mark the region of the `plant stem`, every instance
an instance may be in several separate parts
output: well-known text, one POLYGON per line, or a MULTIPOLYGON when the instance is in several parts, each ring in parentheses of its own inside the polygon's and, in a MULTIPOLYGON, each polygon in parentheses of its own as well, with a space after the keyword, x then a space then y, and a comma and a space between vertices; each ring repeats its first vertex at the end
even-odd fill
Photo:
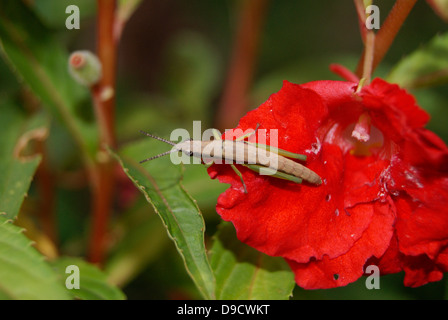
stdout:
POLYGON ((233 52, 224 91, 218 111, 216 121, 216 127, 221 130, 234 127, 237 123, 238 119, 243 115, 247 105, 247 95, 252 79, 262 24, 265 16, 268 0, 245 0, 242 4, 239 20, 238 28, 234 45, 233 52))
MULTIPOLYGON (((397 0, 388 16, 375 37, 375 45, 372 66, 372 72, 373 72, 385 56, 403 23, 406 19, 417 0, 397 0)), ((363 53, 362 57, 358 64, 356 73, 360 78, 363 72, 365 53, 363 53)))
POLYGON ((372 30, 368 30, 365 36, 365 45, 364 62, 363 67, 362 78, 365 79, 365 83, 367 86, 370 82, 373 71, 373 65, 375 48, 375 44, 376 38, 375 34, 372 30))
POLYGON ((112 158, 106 150, 106 146, 115 147, 116 143, 114 126, 115 100, 116 62, 117 42, 114 35, 116 4, 116 0, 97 0, 98 12, 98 32, 97 37, 98 41, 97 54, 102 66, 102 77, 98 84, 91 88, 92 97, 99 130, 99 137, 100 143, 94 167, 90 171, 93 192, 92 197, 92 226, 89 253, 89 261, 100 264, 104 261, 106 243, 107 226, 112 208, 114 196, 115 183, 114 170, 114 163, 112 158))
POLYGON ((101 138, 104 143, 111 146, 115 146, 114 118, 115 108, 115 91, 116 69, 117 42, 115 37, 114 30, 116 4, 116 0, 97 0, 98 8, 98 45, 97 49, 98 53, 98 57, 102 65, 102 77, 98 85, 94 90, 94 96, 98 99, 96 102, 96 110, 101 131, 101 138))
POLYGON ((360 29, 361 38, 363 42, 364 44, 365 42, 367 29, 365 24, 366 20, 366 10, 365 5, 363 0, 354 0, 355 7, 357 12, 359 25, 360 29))

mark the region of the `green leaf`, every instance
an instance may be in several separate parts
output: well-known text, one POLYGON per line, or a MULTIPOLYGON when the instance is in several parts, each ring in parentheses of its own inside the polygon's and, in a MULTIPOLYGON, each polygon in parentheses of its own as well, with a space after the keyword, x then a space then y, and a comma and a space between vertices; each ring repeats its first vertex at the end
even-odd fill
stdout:
POLYGON ((28 85, 36 96, 40 98, 46 108, 54 115, 64 123, 77 143, 85 157, 95 149, 96 141, 96 134, 95 127, 91 124, 86 122, 79 117, 77 108, 88 96, 88 91, 75 82, 68 74, 68 53, 64 50, 53 36, 41 23, 30 9, 20 1, 0 1, 0 38, 1 52, 16 75, 28 85))
MULTIPOLYGON (((109 283, 106 274, 95 266, 79 258, 69 257, 62 257, 51 262, 51 265, 55 268, 64 287, 68 277, 75 275, 76 271, 72 271, 66 267, 73 266, 78 267, 79 273, 79 289, 74 288, 72 289, 66 289, 69 295, 76 299, 91 300, 121 300, 125 299, 125 295, 121 291, 121 290, 109 283)), ((68 279, 69 283, 73 279, 68 279)))
POLYGON ((0 217, 0 297, 3 299, 17 299, 21 300, 28 299, 36 299, 55 300, 70 299, 63 286, 58 282, 55 274, 49 265, 43 260, 43 256, 32 246, 30 240, 21 233, 24 230, 12 224, 4 217, 0 217))
POLYGON ((36 170, 40 162, 40 156, 34 156, 32 157, 24 155, 25 150, 29 140, 35 138, 39 139, 46 135, 47 130, 47 124, 42 117, 35 117, 31 120, 25 122, 25 117, 13 105, 7 102, 0 102, 1 117, 0 118, 0 126, 2 130, 0 137, 0 212, 5 212, 8 218, 13 218, 17 216, 24 198, 28 190, 36 170))
POLYGON ((421 47, 398 63, 389 75, 386 80, 390 82, 399 84, 402 87, 410 89, 444 84, 448 82, 448 59, 445 58, 448 56, 448 33, 435 36, 429 43, 421 47))
POLYGON ((174 241, 177 249, 185 264, 186 269, 199 291, 205 299, 214 299, 214 277, 207 256, 204 241, 205 225, 200 211, 196 203, 185 190, 180 182, 181 176, 180 167, 171 163, 169 156, 148 162, 143 165, 138 164, 137 161, 147 158, 149 150, 156 155, 162 146, 166 152, 166 146, 159 141, 153 141, 146 139, 128 146, 120 152, 120 156, 116 156, 124 171, 153 207, 162 220, 170 238, 174 241))
POLYGON ((215 273, 216 281, 216 299, 243 300, 280 300, 287 299, 292 295, 292 291, 295 285, 294 276, 284 259, 277 257, 270 257, 240 242, 236 237, 233 226, 229 223, 222 223, 215 237, 211 253, 211 264, 215 273))

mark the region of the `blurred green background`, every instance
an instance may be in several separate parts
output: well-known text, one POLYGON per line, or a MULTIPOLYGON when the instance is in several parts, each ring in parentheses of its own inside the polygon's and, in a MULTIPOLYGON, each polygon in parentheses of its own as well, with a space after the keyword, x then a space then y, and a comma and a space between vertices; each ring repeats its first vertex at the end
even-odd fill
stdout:
MULTIPOLYGON (((125 27, 120 43, 117 76, 117 103, 116 124, 118 141, 122 145, 141 137, 138 130, 145 130, 166 138, 175 127, 192 130, 192 120, 201 120, 203 130, 214 126, 216 113, 224 88, 238 22, 239 0, 143 0, 125 27)), ((326 79, 340 79, 329 71, 329 63, 340 63, 354 71, 363 48, 355 9, 352 0, 270 0, 261 30, 247 109, 253 109, 281 88, 283 79, 298 83, 326 79)), ((172 242, 168 238, 160 220, 151 210, 142 196, 129 185, 127 192, 119 196, 132 200, 132 206, 119 208, 122 214, 113 216, 113 235, 106 270, 114 281, 120 284, 129 299, 170 299, 199 297, 172 242)), ((76 171, 79 166, 76 147, 62 125, 53 121, 48 146, 49 160, 57 171, 66 172, 57 184, 56 208, 61 249, 65 254, 84 255, 89 212, 88 189, 82 182, 76 183, 76 171)), ((95 0, 35 0, 30 2, 43 23, 56 34, 58 41, 70 51, 82 49, 96 51, 95 0), (80 8, 82 18, 80 31, 65 29, 66 5, 75 4, 80 8)), ((402 287, 403 274, 381 277, 381 290, 366 290, 363 277, 356 283, 338 289, 307 291, 298 288, 294 290, 294 299, 440 299, 448 296, 446 280, 415 289, 402 287)), ((436 34, 447 31, 448 24, 441 20, 425 2, 421 0, 415 6, 386 57, 374 75, 384 78, 401 59, 431 40, 436 34)), ((209 179, 205 169, 200 166, 190 166, 184 171, 184 186, 198 202, 205 218, 208 238, 213 235, 220 220, 214 208, 218 196, 227 187, 209 179)), ((429 127, 448 142, 448 88, 446 84, 440 86, 413 90, 421 107, 429 111, 432 117, 429 127)), ((0 98, 23 95, 23 88, 4 62, 0 60, 0 98)), ((381 8, 381 21, 385 18, 394 1, 382 0, 374 2, 381 8)), ((78 107, 78 113, 87 119, 94 119, 89 102, 78 107)), ((30 206, 37 196, 33 185, 24 207, 30 206)), ((148 150, 148 156, 155 154, 155 150, 148 150)))

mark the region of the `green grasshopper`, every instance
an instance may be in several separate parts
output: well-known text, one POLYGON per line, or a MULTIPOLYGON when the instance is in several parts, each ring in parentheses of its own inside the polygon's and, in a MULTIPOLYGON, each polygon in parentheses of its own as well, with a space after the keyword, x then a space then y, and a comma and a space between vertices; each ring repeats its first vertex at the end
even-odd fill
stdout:
POLYGON ((224 160, 226 164, 230 164, 234 172, 238 175, 241 180, 245 193, 247 193, 247 188, 240 171, 236 168, 235 163, 240 164, 260 174, 267 175, 277 178, 288 180, 300 184, 304 180, 312 184, 318 185, 322 184, 321 178, 313 171, 291 159, 306 161, 306 155, 298 154, 266 145, 244 141, 245 138, 255 133, 257 129, 253 132, 239 137, 235 140, 222 140, 219 131, 215 129, 213 130, 214 140, 205 141, 197 140, 186 140, 177 144, 146 132, 140 131, 143 134, 173 146, 171 150, 144 160, 140 161, 141 163, 155 159, 174 152, 182 152, 187 155, 204 159, 205 164, 210 165, 219 160, 224 160))

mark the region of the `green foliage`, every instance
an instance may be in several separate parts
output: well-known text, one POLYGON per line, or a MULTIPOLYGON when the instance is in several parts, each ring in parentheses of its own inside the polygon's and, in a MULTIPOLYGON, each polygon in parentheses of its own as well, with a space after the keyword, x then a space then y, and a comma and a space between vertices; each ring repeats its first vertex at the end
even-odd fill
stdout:
POLYGON ((2 53, 11 67, 17 74, 42 102, 44 107, 48 108, 51 114, 64 123, 86 157, 89 152, 95 144, 94 132, 95 128, 92 124, 86 122, 79 115, 77 108, 87 96, 87 91, 75 82, 68 74, 68 54, 65 48, 59 43, 51 32, 45 28, 29 8, 20 1, 2 1, 0 5, 0 37, 2 53))
MULTIPOLYGON (((41 112, 28 117, 13 99, 3 97, 0 102, 2 134, 0 138, 0 212, 6 214, 0 221, 0 285, 1 297, 6 299, 69 299, 73 297, 84 299, 123 299, 123 295, 117 288, 106 284, 106 276, 92 266, 80 260, 70 261, 80 265, 85 283, 82 289, 76 294, 68 293, 63 284, 58 282, 54 270, 39 252, 31 246, 30 240, 23 234, 21 229, 13 225, 11 220, 5 220, 17 217, 41 158, 39 154, 34 156, 32 144, 34 140, 42 141, 47 138, 49 129, 49 115, 41 112)), ((86 158, 89 157, 89 150, 96 142, 91 130, 96 128, 81 118, 77 108, 87 96, 86 91, 79 86, 68 76, 67 61, 68 55, 65 49, 41 23, 30 9, 20 1, 0 2, 0 40, 3 57, 17 76, 40 100, 54 118, 64 123, 86 158)), ((54 263, 61 268, 64 261, 54 263)))
MULTIPOLYGON (((0 299, 70 299, 70 297, 80 299, 123 299, 124 296, 119 289, 106 283, 106 276, 95 267, 79 259, 60 259, 49 264, 41 253, 32 247, 32 243, 26 236, 26 232, 12 223, 13 219, 17 217, 38 165, 41 157, 27 154, 28 145, 34 139, 42 140, 48 132, 48 119, 40 113, 29 119, 13 104, 9 102, 2 102, 0 124, 3 131, 0 137, 0 196, 0 247, 0 299), (52 265, 65 270, 65 265, 74 264, 80 267, 82 278, 81 290, 72 291, 65 288, 64 282, 57 281, 57 275, 52 265)), ((65 279, 66 275, 61 271, 58 276, 65 279)))
POLYGON ((48 263, 38 251, 32 247, 29 239, 23 234, 24 230, 14 225, 4 217, 0 217, 0 298, 5 299, 59 300, 66 299, 103 299, 111 300, 124 299, 125 297, 119 289, 107 283, 106 275, 96 267, 78 258, 60 258, 48 263), (80 289, 67 289, 65 285, 66 269, 70 264, 79 267, 80 281, 80 289))
POLYGON ((292 291, 294 287, 294 275, 290 270, 286 262, 281 258, 270 257, 253 249, 237 240, 233 227, 230 223, 222 223, 219 230, 214 238, 213 246, 211 249, 211 264, 215 274, 216 280, 216 298, 225 300, 229 299, 234 300, 278 300, 282 299, 287 300, 292 296, 292 291))
POLYGON ((179 168, 172 165, 168 158, 147 163, 144 169, 136 163, 134 159, 142 159, 142 155, 147 154, 147 150, 154 150, 158 148, 150 148, 153 144, 145 140, 127 147, 127 149, 122 151, 123 155, 120 162, 125 172, 159 215, 163 222, 171 239, 175 242, 177 248, 185 263, 186 268, 204 298, 213 299, 214 295, 213 289, 214 279, 205 251, 204 234, 205 227, 203 219, 195 201, 186 191, 178 179, 180 175, 179 168))
POLYGON ((0 297, 4 299, 69 299, 69 294, 65 292, 64 288, 57 280, 56 276, 50 266, 43 260, 43 256, 36 251, 31 245, 30 240, 26 238, 22 232, 23 230, 14 225, 4 217, 0 217, 0 297))
POLYGON ((448 54, 448 32, 434 36, 428 43, 421 46, 413 52, 403 58, 392 70, 386 78, 387 81, 398 84, 402 87, 413 91, 421 107, 428 111, 433 116, 428 128, 434 131, 441 136, 444 140, 448 139, 448 129, 446 125, 446 120, 448 116, 446 85, 448 82, 448 63, 446 57, 448 54))
POLYGON ((62 257, 55 260, 51 261, 51 265, 58 276, 61 284, 65 287, 66 279, 70 273, 66 271, 68 266, 75 266, 79 268, 80 284, 78 289, 66 289, 68 294, 74 299, 93 300, 121 300, 125 299, 124 294, 116 287, 108 283, 108 279, 105 273, 104 273, 97 267, 79 258, 67 257, 62 257))
POLYGON ((83 20, 94 15, 96 11, 96 2, 89 0, 78 0, 75 2, 68 0, 52 1, 54 0, 35 0, 33 5, 33 9, 36 14, 45 25, 50 28, 55 29, 60 29, 65 28, 65 22, 67 18, 66 9, 67 6, 75 4, 81 8, 80 12, 81 20, 83 20))
POLYGON ((0 119, 0 126, 3 128, 0 137, 0 211, 5 213, 8 218, 16 218, 23 200, 28 190, 37 167, 40 162, 40 156, 27 156, 24 154, 27 142, 27 133, 32 140, 32 132, 40 132, 45 134, 47 128, 41 117, 35 117, 34 121, 25 121, 24 116, 11 102, 0 102, 0 108, 2 113, 0 119), (21 146, 19 143, 20 138, 25 145, 21 146))
POLYGON ((428 44, 423 46, 400 61, 392 71, 387 79, 389 82, 396 83, 405 88, 412 89, 431 86, 442 85, 448 82, 448 62, 446 58, 448 55, 448 32, 440 35, 435 36, 428 44))

